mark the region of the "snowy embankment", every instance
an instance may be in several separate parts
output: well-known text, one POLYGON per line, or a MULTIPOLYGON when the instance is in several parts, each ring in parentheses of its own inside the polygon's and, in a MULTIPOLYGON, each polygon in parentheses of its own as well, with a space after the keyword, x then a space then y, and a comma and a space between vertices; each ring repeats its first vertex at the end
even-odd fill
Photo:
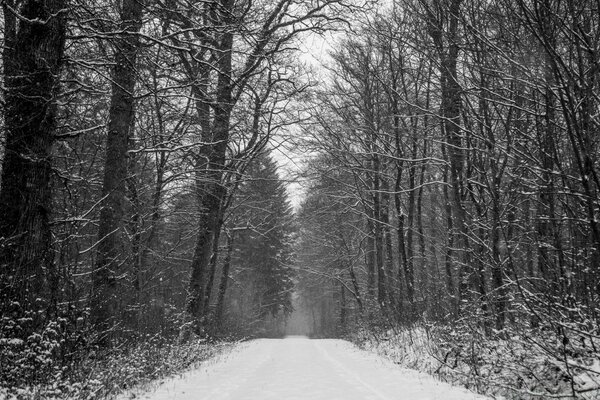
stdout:
POLYGON ((235 350, 222 357, 218 362, 204 365, 179 377, 163 381, 153 390, 145 392, 137 391, 123 394, 118 400, 136 399, 159 400, 195 400, 199 399, 222 400, 267 400, 272 399, 301 400, 394 400, 399 399, 422 400, 482 400, 486 398, 461 388, 457 388, 441 382, 428 375, 399 367, 393 363, 371 353, 358 349, 348 342, 341 340, 311 340, 301 337, 282 339, 261 339, 242 344, 235 350))
POLYGON ((436 330, 416 327, 411 329, 392 330, 376 335, 364 332, 352 339, 364 349, 379 355, 401 366, 425 372, 453 385, 466 387, 475 391, 492 396, 496 399, 525 400, 558 398, 595 400, 600 398, 600 360, 592 357, 584 357, 561 359, 561 351, 552 352, 552 348, 563 346, 563 343, 555 343, 549 338, 512 335, 505 339, 491 339, 476 335, 472 332, 458 332, 454 330, 436 330))
POLYGON ((194 340, 184 343, 158 343, 151 340, 134 346, 112 350, 106 354, 85 353, 84 357, 73 363, 67 368, 49 365, 55 379, 42 383, 30 382, 26 385, 0 386, 0 400, 106 400, 131 387, 148 388, 154 387, 156 381, 168 376, 172 376, 196 368, 201 365, 208 365, 214 360, 234 347, 234 343, 227 342, 211 343, 204 340, 194 340))

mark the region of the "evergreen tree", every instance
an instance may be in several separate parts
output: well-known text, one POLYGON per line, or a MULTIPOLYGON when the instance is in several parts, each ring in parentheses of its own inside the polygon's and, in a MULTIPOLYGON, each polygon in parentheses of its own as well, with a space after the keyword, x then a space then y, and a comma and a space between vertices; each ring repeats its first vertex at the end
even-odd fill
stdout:
POLYGON ((233 261, 239 287, 233 295, 233 302, 239 304, 238 311, 242 320, 246 320, 252 330, 263 330, 273 334, 280 330, 284 321, 292 311, 293 272, 290 266, 292 253, 291 248, 293 236, 293 218, 284 184, 277 174, 277 166, 267 152, 256 158, 247 170, 248 180, 242 184, 236 198, 238 206, 236 210, 238 225, 244 228, 236 240, 236 254, 233 261))

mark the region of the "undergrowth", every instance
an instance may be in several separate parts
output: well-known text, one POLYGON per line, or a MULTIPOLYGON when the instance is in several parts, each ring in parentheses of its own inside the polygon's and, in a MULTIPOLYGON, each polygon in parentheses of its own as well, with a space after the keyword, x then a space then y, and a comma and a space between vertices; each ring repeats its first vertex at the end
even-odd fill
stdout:
POLYGON ((13 400, 52 400, 56 399, 89 400, 98 400, 109 399, 125 390, 188 370, 202 362, 215 356, 232 345, 230 341, 210 341, 194 338, 184 343, 155 336, 148 336, 106 351, 81 349, 71 354, 61 354, 61 346, 66 342, 57 334, 56 324, 52 323, 40 334, 36 333, 24 340, 5 336, 0 338, 0 399, 13 400))
POLYGON ((466 324, 449 326, 421 323, 409 328, 362 329, 350 337, 359 346, 384 356, 401 366, 429 373, 448 383, 462 386, 497 399, 525 400, 534 399, 600 399, 600 354, 595 340, 588 335, 584 338, 572 336, 570 340, 543 329, 534 329, 514 331, 507 329, 502 332, 485 333, 466 324))

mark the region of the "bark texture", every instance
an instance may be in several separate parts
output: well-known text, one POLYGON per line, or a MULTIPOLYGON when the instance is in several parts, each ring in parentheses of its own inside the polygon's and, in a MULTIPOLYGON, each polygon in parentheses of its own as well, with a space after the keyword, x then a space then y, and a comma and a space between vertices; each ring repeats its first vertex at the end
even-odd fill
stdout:
MULTIPOLYGON (((198 168, 198 193, 200 213, 199 226, 194 255, 192 260, 187 309, 194 330, 200 330, 205 287, 208 269, 213 250, 213 242, 219 227, 222 204, 226 194, 226 190, 222 183, 226 160, 227 145, 229 140, 231 114, 233 105, 232 86, 232 59, 233 33, 226 30, 221 36, 217 53, 218 61, 217 101, 213 108, 214 116, 211 129, 203 132, 203 140, 205 144, 201 151, 198 168)), ((233 6, 233 2, 229 0, 223 0, 221 5, 224 21, 226 25, 231 17, 229 13, 233 6)))
POLYGON ((120 34, 117 38, 112 77, 113 82, 109 115, 107 145, 102 192, 103 202, 100 214, 96 266, 92 278, 91 317, 100 335, 100 342, 110 343, 120 311, 119 296, 119 279, 125 274, 125 262, 120 242, 123 231, 123 216, 126 193, 129 136, 133 126, 134 114, 134 91, 136 80, 136 62, 139 45, 138 33, 140 29, 144 6, 141 0, 124 0, 122 4, 120 34))
POLYGON ((0 199, 0 296, 3 313, 8 306, 14 314, 16 307, 23 311, 36 311, 44 308, 52 310, 56 301, 57 282, 51 247, 50 214, 51 210, 51 152, 56 126, 56 99, 65 41, 66 2, 62 0, 40 1, 3 1, 5 46, 3 55, 4 67, 5 104, 4 115, 6 141, 1 180, 0 199))

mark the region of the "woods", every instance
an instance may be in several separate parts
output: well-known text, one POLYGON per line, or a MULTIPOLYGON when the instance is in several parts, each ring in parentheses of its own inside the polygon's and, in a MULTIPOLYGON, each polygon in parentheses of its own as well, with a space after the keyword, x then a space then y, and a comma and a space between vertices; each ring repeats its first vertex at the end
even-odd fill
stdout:
POLYGON ((427 344, 429 355, 409 364, 476 388, 498 385, 488 393, 516 398, 547 398, 556 395, 593 397, 598 385, 597 371, 598 293, 596 224, 599 210, 596 176, 598 167, 598 4, 594 2, 534 1, 446 1, 404 0, 382 7, 354 26, 356 34, 340 40, 332 52, 327 83, 316 90, 311 124, 296 143, 317 156, 305 170, 307 198, 298 214, 300 229, 299 265, 312 266, 299 276, 305 314, 313 316, 312 332, 320 336, 362 332, 359 341, 403 361, 419 355, 427 344), (549 376, 561 376, 564 383, 550 381, 549 376))
POLYGON ((49 1, 33 2, 16 0, 3 2, 2 45, 2 163, 0 235, 1 272, 0 397, 30 390, 36 396, 105 396, 145 378, 146 369, 162 370, 174 352, 187 361, 172 360, 177 369, 208 356, 214 346, 197 345, 208 338, 255 336, 260 333, 281 334, 291 307, 291 214, 286 192, 269 154, 270 139, 295 120, 289 105, 305 91, 307 82, 295 49, 303 33, 322 32, 339 23, 341 14, 353 8, 340 0, 301 2, 293 0, 249 2, 243 1, 49 1), (87 374, 100 376, 95 382, 77 387, 87 374), (139 361, 131 372, 118 374, 119 368, 127 368, 139 361))
POLYGON ((511 398, 594 398, 600 388, 599 322, 600 284, 600 149, 600 49, 599 4, 593 0, 397 0, 386 2, 331 0, 201 0, 44 1, 8 0, 2 2, 2 82, 0 134, 0 395, 51 398, 103 398, 141 381, 177 372, 213 354, 226 341, 304 333, 317 337, 343 337, 393 358, 397 363, 422 370, 486 394, 511 398), (302 194, 292 187, 282 165, 285 157, 293 159, 302 194), (324 44, 324 54, 301 54, 311 41, 324 44))

